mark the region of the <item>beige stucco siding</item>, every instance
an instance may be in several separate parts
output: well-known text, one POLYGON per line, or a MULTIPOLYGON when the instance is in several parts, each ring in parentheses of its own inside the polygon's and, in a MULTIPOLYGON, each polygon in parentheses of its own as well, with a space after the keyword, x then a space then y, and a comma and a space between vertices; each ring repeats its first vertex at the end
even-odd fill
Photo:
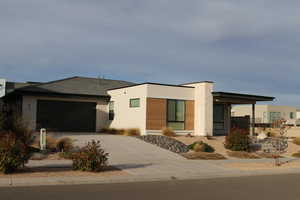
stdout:
POLYGON ((146 99, 147 85, 140 85, 138 86, 131 87, 120 89, 107 91, 111 95, 111 99, 114 103, 114 119, 110 123, 110 127, 113 128, 123 129, 130 128, 139 128, 142 134, 145 134, 146 126, 146 99), (130 102, 130 99, 135 99, 140 98, 140 107, 133 107, 133 108, 129 106, 130 102))
MULTIPOLYGON (((292 124, 294 124, 296 120, 296 108, 294 107, 287 106, 267 105, 256 105, 255 108, 255 119, 256 123, 271 123, 270 118, 270 112, 279 112, 281 118, 287 120, 287 123, 292 124), (290 119, 290 113, 294 113, 294 119, 290 119)), ((248 115, 252 118, 252 106, 250 105, 242 105, 240 106, 234 106, 232 109, 232 116, 243 116, 248 115)))
POLYGON ((28 123, 30 127, 34 130, 36 129, 37 111, 37 101, 40 100, 49 100, 60 101, 81 102, 93 102, 97 103, 96 110, 96 131, 100 130, 104 127, 108 125, 108 118, 107 103, 105 100, 101 100, 93 98, 87 99, 81 98, 83 99, 76 99, 51 97, 33 96, 23 96, 22 111, 22 115, 24 120, 28 123))

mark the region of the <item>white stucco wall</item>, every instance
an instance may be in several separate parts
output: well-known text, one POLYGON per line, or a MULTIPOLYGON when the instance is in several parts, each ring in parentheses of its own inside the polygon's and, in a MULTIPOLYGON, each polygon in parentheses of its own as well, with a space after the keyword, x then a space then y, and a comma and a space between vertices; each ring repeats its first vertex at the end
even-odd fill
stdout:
POLYGON ((93 102, 97 103, 96 110, 97 108, 96 115, 96 131, 98 131, 104 127, 108 125, 108 123, 107 102, 103 100, 81 99, 74 99, 62 98, 34 96, 23 96, 22 111, 23 118, 26 123, 34 130, 36 129, 37 108, 37 101, 40 100, 48 100, 61 101, 82 102, 93 102))
POLYGON ((6 86, 6 79, 1 79, 0 77, 0 98, 4 96, 5 96, 6 88, 5 90, 6 86))
POLYGON ((113 120, 109 123, 111 128, 123 129, 132 128, 139 128, 142 134, 146 134, 146 103, 147 85, 138 85, 138 86, 123 88, 124 89, 111 90, 107 92, 111 96, 111 100, 114 102, 114 111, 115 115, 113 120), (140 107, 130 108, 130 99, 134 99, 139 97, 140 101, 140 107))
POLYGON ((152 130, 146 130, 146 120, 147 98, 160 98, 167 99, 190 100, 195 100, 195 116, 194 120, 195 126, 194 131, 180 131, 181 134, 193 133, 195 135, 204 136, 213 135, 213 98, 212 94, 213 88, 213 83, 207 82, 202 82, 188 85, 190 87, 177 87, 165 85, 150 84, 146 84, 125 88, 107 91, 111 96, 111 101, 114 101, 114 106, 115 118, 110 124, 110 128, 139 128, 143 134, 154 133, 152 130), (140 108, 129 108, 129 100, 132 98, 140 98, 140 108))
POLYGON ((202 82, 198 83, 189 84, 186 86, 193 86, 194 88, 195 113, 194 120, 194 135, 201 136, 212 136, 213 134, 213 94, 212 96, 213 88, 213 83, 211 82, 202 82))

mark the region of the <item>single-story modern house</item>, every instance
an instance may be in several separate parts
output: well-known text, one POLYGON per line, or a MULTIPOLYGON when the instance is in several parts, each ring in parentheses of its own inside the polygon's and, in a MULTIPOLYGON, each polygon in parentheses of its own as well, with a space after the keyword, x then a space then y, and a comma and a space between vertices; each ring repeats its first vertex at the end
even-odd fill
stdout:
POLYGON ((231 107, 235 104, 252 104, 252 112, 255 112, 255 104, 259 101, 272 101, 274 97, 213 91, 213 82, 209 81, 189 83, 180 85, 149 83, 136 84, 131 82, 92 78, 76 77, 66 79, 44 83, 37 83, 33 82, 25 83, 6 83, 6 95, 2 98, 6 104, 14 104, 21 112, 23 117, 30 125, 34 129, 46 128, 53 131, 92 132, 98 131, 105 127, 118 128, 139 128, 142 134, 155 134, 160 133, 163 128, 168 127, 172 128, 178 134, 189 134, 202 136, 225 135, 228 133, 231 127, 231 107))

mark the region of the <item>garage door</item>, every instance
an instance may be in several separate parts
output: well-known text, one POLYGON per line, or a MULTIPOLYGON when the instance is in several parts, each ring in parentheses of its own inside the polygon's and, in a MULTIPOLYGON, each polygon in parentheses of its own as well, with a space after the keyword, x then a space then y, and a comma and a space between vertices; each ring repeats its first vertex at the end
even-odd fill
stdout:
POLYGON ((37 127, 38 129, 42 128, 46 128, 50 131, 55 131, 76 132, 95 132, 96 124, 96 103, 90 102, 78 102, 58 101, 38 100, 37 105, 37 127))

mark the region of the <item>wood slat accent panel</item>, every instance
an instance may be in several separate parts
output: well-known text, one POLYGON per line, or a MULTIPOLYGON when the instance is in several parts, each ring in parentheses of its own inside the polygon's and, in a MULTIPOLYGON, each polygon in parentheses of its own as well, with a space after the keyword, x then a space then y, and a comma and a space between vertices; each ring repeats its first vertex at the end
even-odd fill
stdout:
POLYGON ((167 99, 161 99, 151 98, 147 98, 147 102, 146 127, 147 130, 160 130, 167 126, 166 124, 167 118, 167 99))
POLYGON ((193 100, 190 100, 186 101, 186 111, 185 116, 186 114, 185 119, 186 117, 185 122, 185 130, 194 130, 194 102, 193 100))

